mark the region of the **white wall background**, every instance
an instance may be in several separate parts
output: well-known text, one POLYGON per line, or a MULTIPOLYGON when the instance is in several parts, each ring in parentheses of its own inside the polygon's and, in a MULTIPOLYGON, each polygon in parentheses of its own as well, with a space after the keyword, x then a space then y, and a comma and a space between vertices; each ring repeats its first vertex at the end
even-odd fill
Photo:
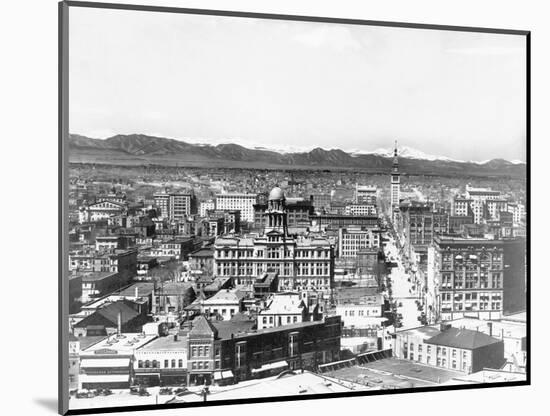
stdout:
MULTIPOLYGON (((57 3, 53 0, 3 1, 0 27, 2 43, 1 85, 2 121, 1 125, 2 209, 2 244, 4 256, 2 260, 2 310, 3 330, 0 340, 2 371, 0 382, 2 414, 55 414, 57 387, 57 66, 57 3)), ((204 416, 218 414, 235 415, 247 412, 274 414, 303 413, 325 415, 349 412, 376 414, 440 414, 453 415, 474 414, 517 415, 533 409, 543 412, 549 385, 548 335, 546 297, 550 290, 547 269, 543 267, 546 253, 547 207, 545 170, 549 122, 550 27, 545 1, 472 0, 450 1, 425 0, 361 1, 298 0, 258 1, 249 0, 155 1, 140 0, 142 4, 175 5, 189 7, 380 20, 532 30, 532 127, 533 203, 532 277, 533 295, 532 374, 533 386, 529 387, 396 395, 221 407, 153 412, 148 414, 204 416)))

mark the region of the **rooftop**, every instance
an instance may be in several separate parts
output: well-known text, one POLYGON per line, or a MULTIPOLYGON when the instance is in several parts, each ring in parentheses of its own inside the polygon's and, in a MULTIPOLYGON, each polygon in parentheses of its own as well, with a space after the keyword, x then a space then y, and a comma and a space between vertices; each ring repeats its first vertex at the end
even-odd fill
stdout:
POLYGON ((84 353, 92 353, 97 354, 101 353, 101 350, 114 350, 120 353, 127 353, 131 354, 134 350, 143 346, 157 337, 157 335, 144 335, 140 333, 124 333, 119 336, 114 335, 107 337, 83 350, 84 353))
POLYGON ((452 327, 426 340, 425 342, 430 344, 456 348, 467 349, 471 350, 497 343, 502 341, 480 332, 467 329, 460 329, 452 327))
POLYGON ((232 320, 224 321, 215 321, 211 324, 218 330, 218 338, 222 339, 226 339, 231 338, 232 334, 236 335, 240 333, 247 333, 252 330, 256 323, 256 321, 245 316, 247 315, 237 314, 240 316, 235 315, 232 320))
POLYGON ((287 373, 278 376, 244 382, 216 391, 212 388, 212 394, 208 395, 208 400, 222 400, 241 399, 244 397, 270 397, 300 395, 325 394, 345 392, 352 391, 352 388, 344 384, 310 372, 306 371, 302 373, 287 373))
POLYGON ((175 335, 161 336, 144 345, 139 349, 143 350, 160 350, 164 351, 177 350, 187 350, 187 337, 183 334, 179 333, 177 341, 173 339, 175 335))
POLYGON ((211 297, 201 302, 205 305, 215 304, 222 303, 231 302, 238 303, 245 297, 246 293, 236 290, 222 289, 215 294, 211 297))
POLYGON ((88 282, 97 281, 112 277, 117 275, 117 272, 90 272, 82 275, 82 279, 84 282, 88 282))
POLYGON ((433 386, 444 382, 461 375, 459 372, 425 365, 408 360, 404 360, 393 358, 385 358, 368 363, 340 369, 324 373, 338 379, 363 383, 382 388, 407 388, 433 386))
POLYGON ((488 334, 492 331, 492 336, 496 338, 506 337, 511 338, 522 338, 526 336, 526 326, 525 322, 506 320, 506 317, 499 321, 490 321, 473 318, 465 317, 446 322, 456 328, 463 328, 482 332, 488 334))
POLYGON ((420 327, 414 328, 398 331, 396 332, 400 334, 420 337, 424 339, 428 339, 433 337, 441 332, 439 329, 433 326, 422 326, 420 327))
POLYGON ((278 293, 271 296, 268 302, 269 302, 265 310, 261 311, 260 314, 301 314, 305 307, 303 300, 299 293, 287 292, 289 293, 278 293))

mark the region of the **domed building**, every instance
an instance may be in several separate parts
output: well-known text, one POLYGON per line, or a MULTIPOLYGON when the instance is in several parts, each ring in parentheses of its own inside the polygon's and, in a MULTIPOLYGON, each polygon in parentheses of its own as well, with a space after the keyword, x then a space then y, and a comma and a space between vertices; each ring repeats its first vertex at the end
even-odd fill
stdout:
POLYGON ((282 189, 278 187, 274 187, 269 194, 268 201, 268 207, 264 214, 267 218, 265 229, 265 233, 278 232, 284 236, 288 236, 288 226, 286 206, 284 193, 282 189))
POLYGON ((268 200, 271 201, 275 201, 284 200, 285 198, 283 190, 279 187, 274 187, 269 194, 268 200))
POLYGON ((269 192, 267 204, 261 214, 263 218, 263 232, 256 236, 223 235, 217 238, 214 244, 214 276, 219 277, 231 277, 236 284, 253 286, 258 278, 269 272, 278 274, 278 290, 283 290, 315 292, 327 296, 331 291, 334 273, 334 246, 327 238, 319 236, 299 236, 288 233, 288 213, 284 191, 279 187, 275 187, 269 192))

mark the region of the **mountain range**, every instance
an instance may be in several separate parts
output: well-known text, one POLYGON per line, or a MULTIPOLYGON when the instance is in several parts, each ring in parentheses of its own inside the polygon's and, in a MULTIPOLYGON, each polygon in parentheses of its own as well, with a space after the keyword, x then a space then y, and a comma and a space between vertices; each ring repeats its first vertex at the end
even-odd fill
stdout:
MULTIPOLYGON (((285 152, 261 148, 252 149, 233 143, 212 145, 191 143, 178 140, 140 134, 118 135, 105 139, 96 139, 76 134, 71 134, 68 141, 69 151, 69 162, 121 165, 147 165, 209 167, 230 167, 272 169, 346 169, 363 170, 375 173, 386 173, 392 168, 392 149, 380 149, 370 153, 358 151, 346 152, 339 149, 329 149, 315 148, 309 151, 285 152)), ((526 165, 520 162, 512 162, 501 159, 494 159, 484 162, 465 162, 439 156, 429 155, 408 147, 402 147, 400 151, 399 161, 400 171, 410 175, 469 176, 488 176, 525 177, 526 165)))

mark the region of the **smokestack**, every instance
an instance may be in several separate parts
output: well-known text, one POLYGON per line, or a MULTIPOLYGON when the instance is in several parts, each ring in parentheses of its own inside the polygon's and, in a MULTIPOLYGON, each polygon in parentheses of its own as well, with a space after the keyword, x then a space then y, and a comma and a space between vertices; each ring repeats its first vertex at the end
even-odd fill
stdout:
POLYGON ((139 297, 138 293, 139 295, 139 289, 136 285, 135 290, 135 297, 137 298, 139 297))
POLYGON ((489 332, 489 336, 492 336, 493 329, 492 326, 492 322, 489 322, 487 323, 489 332))
POLYGON ((121 335, 121 313, 119 310, 117 317, 117 335, 121 335))

